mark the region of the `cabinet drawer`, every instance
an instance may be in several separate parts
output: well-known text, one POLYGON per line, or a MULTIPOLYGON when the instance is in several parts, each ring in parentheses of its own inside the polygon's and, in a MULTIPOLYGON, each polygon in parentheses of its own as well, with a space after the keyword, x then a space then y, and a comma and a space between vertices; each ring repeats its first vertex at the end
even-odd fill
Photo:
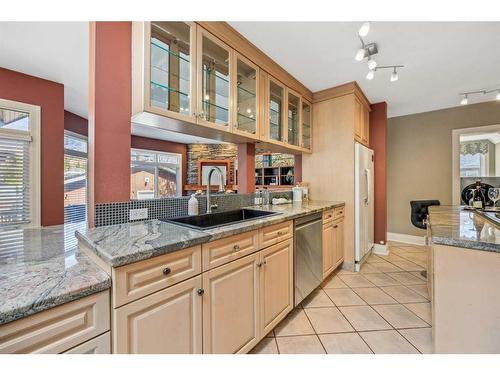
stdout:
POLYGON ((293 237, 293 220, 285 222, 262 228, 259 232, 259 245, 261 249, 275 244, 287 239, 293 237))
POLYGON ((340 208, 335 208, 333 212, 333 219, 335 220, 344 217, 344 213, 345 211, 344 207, 338 207, 340 208))
POLYGON ((207 243, 202 245, 203 271, 205 271, 237 259, 252 253, 259 249, 258 238, 258 231, 255 230, 207 243))
POLYGON ((149 259, 128 265, 112 269, 113 281, 113 307, 117 307, 135 300, 201 273, 201 245, 193 247, 149 259))
POLYGON ((334 218, 334 210, 332 209, 330 209, 323 212, 323 224, 325 224, 331 222, 334 218))
POLYGON ((111 341, 110 331, 103 334, 75 347, 63 353, 66 354, 111 354, 111 344, 110 339, 111 341))
POLYGON ((61 353, 82 343, 110 329, 110 318, 109 291, 104 291, 33 315, 7 324, 0 327, 0 353, 61 353))

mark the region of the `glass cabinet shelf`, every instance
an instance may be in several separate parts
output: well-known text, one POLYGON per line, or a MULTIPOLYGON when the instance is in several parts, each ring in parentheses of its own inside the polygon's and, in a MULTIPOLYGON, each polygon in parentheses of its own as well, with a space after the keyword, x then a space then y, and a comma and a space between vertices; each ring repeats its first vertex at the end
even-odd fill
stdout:
POLYGON ((189 97, 189 94, 187 93, 182 92, 174 88, 169 87, 165 85, 152 81, 151 80, 151 85, 159 87, 168 91, 177 93, 184 96, 189 97))
POLYGON ((167 48, 163 47, 158 44, 154 42, 151 42, 151 45, 167 53, 172 56, 174 56, 185 62, 190 63, 190 61, 188 58, 184 57, 179 54, 174 52, 167 48))

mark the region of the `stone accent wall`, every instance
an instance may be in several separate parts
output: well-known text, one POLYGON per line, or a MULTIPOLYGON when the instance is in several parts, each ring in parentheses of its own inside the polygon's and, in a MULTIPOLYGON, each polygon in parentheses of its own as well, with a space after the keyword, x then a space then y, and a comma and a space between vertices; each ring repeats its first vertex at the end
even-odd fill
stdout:
MULTIPOLYGON (((286 154, 276 153, 272 155, 272 162, 270 166, 271 167, 292 166, 294 166, 294 156, 290 154, 286 154)), ((255 160, 255 162, 256 168, 262 168, 263 166, 263 155, 256 155, 255 160)))
POLYGON ((237 168, 237 146, 234 144, 187 144, 187 166, 188 170, 187 177, 187 184, 194 185, 198 184, 198 160, 230 160, 231 164, 228 183, 235 183, 235 168, 237 168))

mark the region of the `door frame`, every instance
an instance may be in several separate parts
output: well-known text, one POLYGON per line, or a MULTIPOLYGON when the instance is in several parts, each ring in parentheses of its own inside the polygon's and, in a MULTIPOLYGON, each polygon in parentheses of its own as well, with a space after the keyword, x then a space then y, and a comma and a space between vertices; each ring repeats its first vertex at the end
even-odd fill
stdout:
POLYGON ((500 124, 492 124, 494 125, 483 126, 479 126, 467 128, 456 129, 452 129, 452 179, 451 183, 452 189, 452 205, 461 205, 460 177, 460 136, 465 134, 478 133, 494 132, 496 131, 500 132, 500 124))

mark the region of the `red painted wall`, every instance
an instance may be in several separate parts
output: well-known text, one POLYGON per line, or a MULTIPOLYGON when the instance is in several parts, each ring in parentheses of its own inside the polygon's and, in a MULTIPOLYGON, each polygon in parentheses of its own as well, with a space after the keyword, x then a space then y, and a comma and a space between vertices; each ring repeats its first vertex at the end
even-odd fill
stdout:
POLYGON ((132 135, 131 140, 131 147, 141 149, 152 150, 162 152, 166 152, 177 153, 182 155, 182 172, 183 190, 183 194, 185 194, 184 186, 187 182, 187 145, 179 143, 160 140, 137 136, 132 135))
POLYGON ((68 130, 81 135, 88 136, 88 120, 73 113, 65 110, 64 113, 64 130, 68 130))
POLYGON ((241 194, 251 193, 255 192, 255 144, 250 143, 237 144, 238 153, 237 151, 238 165, 238 193, 241 194))
POLYGON ((374 194, 375 198, 374 203, 374 237, 375 243, 379 244, 381 241, 386 242, 387 226, 387 135, 387 104, 384 102, 371 105, 370 120, 370 146, 374 151, 374 194))
POLYGON ((64 220, 64 141, 64 85, 6 69, 0 67, 0 98, 41 106, 41 226, 62 224, 64 220))
POLYGON ((94 222, 95 204, 103 203, 128 201, 130 196, 130 157, 131 135, 131 22, 90 22, 89 32, 89 167, 90 188, 89 193, 89 224, 92 228, 94 222))

